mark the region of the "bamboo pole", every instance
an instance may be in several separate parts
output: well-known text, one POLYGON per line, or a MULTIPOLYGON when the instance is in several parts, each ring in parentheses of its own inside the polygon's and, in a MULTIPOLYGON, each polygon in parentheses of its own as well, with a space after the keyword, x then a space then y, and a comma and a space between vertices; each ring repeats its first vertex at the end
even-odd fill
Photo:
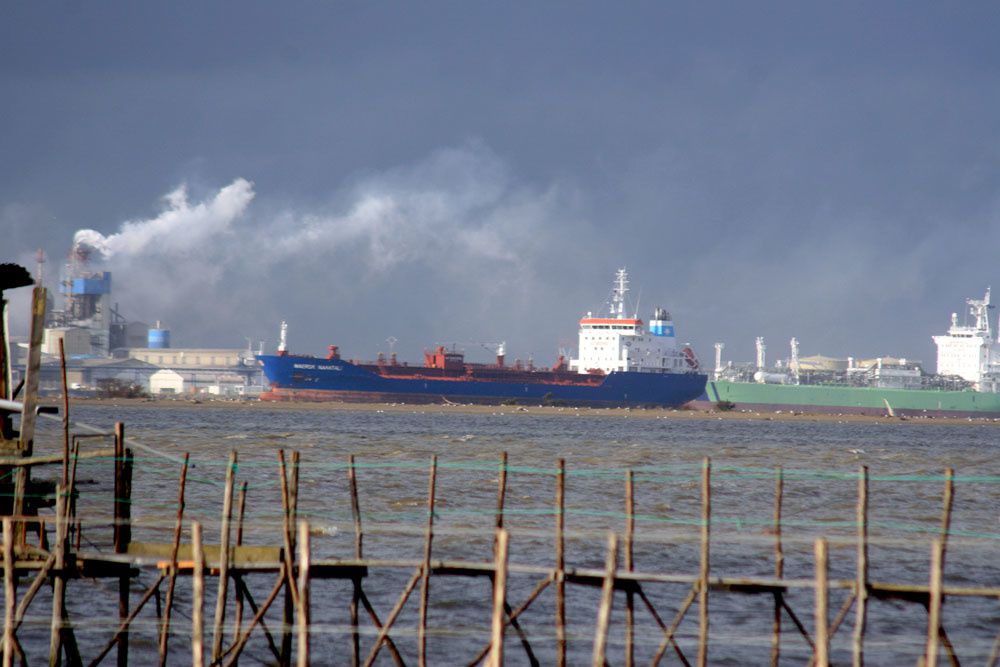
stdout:
POLYGON ((119 641, 130 625, 138 615, 147 602, 155 595, 166 575, 161 574, 147 589, 136 605, 131 611, 129 617, 123 622, 119 626, 112 638, 105 646, 103 650, 89 663, 89 667, 95 667, 101 663, 103 659, 107 654, 119 641))
MULTIPOLYGON (((115 514, 114 549, 117 554, 127 553, 128 545, 131 540, 130 511, 131 479, 131 451, 125 448, 124 424, 118 421, 115 425, 115 514)), ((130 577, 126 575, 119 578, 119 621, 123 622, 129 615, 130 577)), ((127 631, 122 636, 117 646, 117 667, 127 667, 128 661, 129 635, 127 631)))
POLYGON ((504 528, 504 511, 507 482, 508 453, 505 450, 501 455, 498 474, 498 484, 497 499, 495 517, 495 529, 498 530, 504 528))
POLYGON ((940 616, 942 600, 942 571, 944 556, 944 543, 940 540, 933 540, 932 545, 930 581, 928 611, 928 622, 924 663, 925 667, 936 667, 938 659, 938 649, 939 635, 941 630, 940 623, 940 616))
POLYGON ((4 588, 4 613, 5 619, 3 635, 3 667, 13 667, 15 637, 14 616, 16 600, 16 593, 14 559, 14 541, 15 537, 13 523, 9 517, 2 520, 3 532, 4 588))
POLYGON ((299 555, 297 616, 298 634, 298 648, 297 663, 298 667, 307 667, 310 663, 309 645, 310 631, 310 613, 309 598, 310 576, 310 540, 309 525, 307 521, 300 521, 298 525, 298 543, 299 555))
MULTIPOLYGON (((783 578, 784 564, 784 557, 782 539, 782 513, 784 480, 782 467, 778 466, 776 471, 775 488, 775 493, 772 528, 775 539, 774 543, 775 577, 779 580, 783 578)), ((775 667, 779 664, 780 658, 782 603, 783 596, 781 592, 775 592, 772 625, 771 666, 775 667)))
POLYGON ((421 570, 417 569, 408 582, 396 604, 386 619, 376 638, 364 663, 365 667, 370 667, 374 662, 380 650, 382 643, 388 641, 388 634, 398 616, 413 590, 419 582, 421 578, 421 570))
MULTIPOLYGON (((0 466, 5 467, 31 467, 59 463, 63 460, 62 453, 58 455, 51 455, 24 457, 0 457, 0 466)), ((80 459, 104 458, 115 456, 115 450, 112 448, 106 448, 86 452, 78 454, 80 459)))
MULTIPOLYGON (((626 571, 632 572, 634 565, 633 558, 633 546, 635 523, 634 488, 634 473, 629 469, 626 473, 626 505, 625 509, 626 521, 623 549, 624 563, 626 571)), ((625 652, 625 667, 632 667, 634 663, 634 593, 630 588, 626 593, 626 606, 625 615, 626 619, 625 652)))
POLYGON ((437 456, 433 455, 431 461, 428 488, 428 512, 424 550, 419 607, 418 646, 418 667, 426 667, 426 631, 430 574, 430 562, 432 551, 437 464, 437 456))
MULTIPOLYGON (((32 295, 32 316, 30 332, 28 358, 25 371, 24 397, 17 448, 17 454, 23 457, 31 457, 33 453, 33 445, 37 418, 38 392, 41 364, 41 349, 44 327, 47 293, 45 287, 35 286, 32 295)), ((30 482, 30 467, 18 467, 15 473, 14 495, 11 514, 17 516, 23 516, 29 508, 26 504, 26 495, 30 482)), ((24 545, 26 541, 26 523, 18 522, 14 525, 17 545, 24 545)))
POLYGON ((711 487, 711 461, 709 457, 704 457, 703 464, 701 492, 702 500, 700 565, 699 570, 699 639, 697 664, 701 667, 707 666, 708 648, 709 618, 709 589, 708 585, 710 550, 711 487))
POLYGON ((595 633, 592 666, 597 667, 604 667, 608 629, 610 620, 617 566, 617 536, 611 531, 608 536, 605 577, 603 582, 601 599, 595 633))
MULTIPOLYGON (((362 560, 363 538, 354 455, 348 456, 348 473, 351 501, 351 506, 355 536, 355 558, 362 560)), ((361 596, 361 580, 355 576, 352 580, 352 597, 349 611, 351 627, 351 663, 353 667, 360 666, 359 603, 361 596)))
POLYGON ((283 533, 285 549, 284 561, 285 567, 285 592, 283 612, 281 651, 281 664, 290 664, 292 645, 292 625, 297 592, 293 573, 294 553, 294 543, 292 533, 293 518, 292 513, 292 483, 289 478, 283 449, 278 451, 283 511, 283 533))
POLYGON ((852 664, 856 667, 860 667, 864 662, 863 644, 867 621, 868 591, 868 514, 869 468, 862 464, 859 468, 858 485, 858 498, 856 511, 857 529, 857 568, 855 588, 855 623, 852 638, 852 664))
POLYGON ((50 667, 60 664, 65 606, 65 593, 66 589, 65 566, 67 535, 67 507, 66 486, 58 485, 56 491, 55 523, 54 568, 57 573, 53 579, 53 583, 49 657, 50 667))
MULTIPOLYGON (((239 637, 240 633, 244 608, 244 597, 242 587, 238 585, 242 579, 242 575, 238 573, 233 576, 236 582, 235 591, 235 604, 232 635, 234 641, 239 637)), ((243 538, 245 511, 245 504, 248 484, 245 480, 241 486, 239 494, 237 515, 236 542, 237 548, 242 546, 243 538)))
POLYGON ((55 556, 50 554, 42 567, 38 571, 32 583, 17 605, 17 608, 14 614, 14 626, 13 631, 16 633, 23 621, 28 607, 37 593, 48 580, 49 575, 55 563, 55 556))
POLYGON ((205 562, 202 541, 202 528, 200 522, 192 522, 191 527, 192 553, 194 565, 192 576, 192 629, 191 638, 193 667, 203 667, 204 661, 203 619, 204 609, 204 576, 205 562))
POLYGON ((214 617, 213 630, 212 661, 218 660, 222 650, 223 632, 228 594, 229 563, 230 557, 230 525, 232 517, 232 508, 234 492, 234 477, 238 459, 236 450, 232 450, 230 454, 226 473, 220 542, 219 571, 216 604, 214 617))
POLYGON ((556 517, 556 538, 555 547, 556 565, 554 575, 555 579, 556 615, 557 667, 566 667, 566 642, 565 623, 566 619, 565 600, 565 574, 564 541, 565 476, 566 470, 565 459, 558 459, 557 469, 555 509, 556 517))
POLYGON ((495 571, 494 582, 491 630, 491 648, 487 667, 503 667, 503 650, 505 621, 506 591, 508 570, 509 532, 500 526, 496 530, 496 546, 494 564, 495 571))
POLYGON ((64 347, 64 340, 61 336, 58 340, 60 363, 60 370, 63 405, 62 417, 63 445, 62 485, 68 485, 70 445, 70 435, 69 402, 66 366, 66 361, 64 347))
POLYGON ((945 560, 950 530, 954 496, 954 469, 949 467, 945 471, 945 485, 943 495, 943 504, 941 526, 941 540, 942 544, 941 557, 941 568, 944 569, 945 560))
MULTIPOLYGON (((227 650, 224 656, 232 655, 230 661, 226 663, 226 667, 234 667, 254 628, 259 624, 266 629, 263 620, 264 615, 276 599, 282 588, 287 585, 283 575, 277 579, 270 594, 256 611, 254 616, 248 624, 241 636, 237 638, 236 642, 227 650)), ((280 654, 277 650, 277 647, 272 647, 272 652, 280 659, 280 654)), ((248 601, 250 601, 252 607, 252 600, 248 595, 248 601)))
POLYGON ((178 568, 177 563, 179 546, 182 532, 182 525, 185 506, 185 490, 190 454, 185 453, 181 470, 178 488, 178 503, 173 541, 170 560, 170 567, 167 591, 165 597, 163 620, 159 641, 159 661, 160 667, 164 667, 166 663, 172 606, 178 568))
POLYGON ((828 545, 825 539, 821 538, 816 540, 814 547, 815 555, 815 636, 815 666, 820 667, 829 667, 829 653, 828 578, 828 545))

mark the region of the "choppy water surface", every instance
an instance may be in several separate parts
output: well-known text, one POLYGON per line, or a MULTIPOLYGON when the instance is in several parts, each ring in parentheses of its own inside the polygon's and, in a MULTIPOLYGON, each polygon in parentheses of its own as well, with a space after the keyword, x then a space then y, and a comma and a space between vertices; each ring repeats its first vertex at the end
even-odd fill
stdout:
MULTIPOLYGON (((604 567, 606 531, 624 529, 624 470, 634 469, 636 477, 636 570, 688 575, 697 573, 701 461, 712 457, 712 572, 719 576, 769 576, 774 572, 772 522, 775 467, 784 466, 785 575, 796 579, 813 577, 813 538, 831 537, 831 579, 855 578, 854 523, 859 463, 870 467, 871 580, 927 583, 931 540, 940 530, 944 468, 955 467, 957 478, 952 537, 947 557, 946 584, 1000 586, 997 426, 982 423, 954 424, 686 419, 649 419, 622 412, 600 417, 520 413, 464 414, 416 409, 411 412, 283 409, 260 405, 230 407, 75 407, 72 419, 100 426, 125 421, 128 436, 171 457, 191 452, 186 517, 204 522, 207 542, 217 543, 227 455, 239 451, 238 482, 248 482, 246 543, 280 544, 279 448, 301 452, 300 516, 312 522, 314 559, 353 557, 354 541, 346 461, 356 455, 367 557, 417 559, 422 556, 430 457, 439 456, 434 559, 490 560, 499 453, 510 453, 505 524, 512 530, 511 562, 549 566, 553 561, 555 462, 564 457, 567 465, 567 566, 604 567)), ((490 581, 442 577, 431 579, 428 651, 431 664, 457 664, 472 657, 489 636, 490 581)), ((770 656, 772 597, 712 592, 711 664, 765 664, 770 656)), ((137 540, 169 541, 176 509, 178 462, 138 449, 132 506, 137 540)), ((869 664, 913 663, 923 648, 927 614, 913 603, 872 601, 865 653, 869 664)), ((350 584, 318 580, 313 586, 314 655, 319 663, 349 663, 347 626, 350 584)), ((961 658, 985 660, 1000 625, 997 602, 954 598, 944 608, 944 625, 961 658)), ((70 608, 86 657, 108 639, 116 609, 112 582, 72 582, 70 608)), ((108 531, 97 518, 109 515, 110 462, 80 462, 85 547, 106 549, 108 531)), ((569 586, 570 664, 589 663, 600 590, 569 586)), ((542 665, 554 662, 554 595, 550 588, 519 619, 542 665)), ((379 614, 385 619, 412 571, 374 571, 364 586, 379 614)), ((405 658, 415 663, 417 600, 414 593, 392 634, 405 658)), ((683 585, 656 585, 645 590, 668 624, 689 589, 683 585)), ((647 612, 637 611, 637 659, 648 662, 663 637, 647 612)), ((624 595, 616 597, 609 642, 609 663, 623 662, 624 595)), ((805 661, 809 648, 785 617, 782 653, 792 665, 805 661)), ((132 655, 154 655, 152 609, 133 633, 132 655)), ((678 631, 678 641, 690 660, 696 655, 697 609, 693 606, 678 631)), ((814 598, 809 590, 791 592, 789 604, 812 632, 814 598)), ((849 660, 853 610, 832 642, 834 661, 849 660)), ((515 606, 529 594, 539 578, 512 574, 509 597, 515 606)), ((47 644, 47 618, 21 632, 41 652, 47 644)), ((515 634, 508 632, 507 664, 528 663, 515 634)), ((259 638, 250 643, 246 662, 271 661, 266 644, 259 638)), ((190 659, 185 637, 172 641, 172 661, 182 665, 190 659)), ((274 580, 269 574, 250 581, 258 601, 266 596, 274 580)), ((838 611, 847 593, 831 593, 831 618, 838 611)), ((191 600, 188 581, 178 586, 181 609, 191 600)), ((186 612, 176 617, 178 634, 191 631, 186 612)), ((148 571, 134 584, 135 598, 150 581, 148 571)), ((210 582, 206 608, 210 619, 216 583, 210 582)), ((59 436, 56 425, 43 426, 47 439, 59 436)), ((371 636, 362 636, 362 653, 371 645, 371 636)))

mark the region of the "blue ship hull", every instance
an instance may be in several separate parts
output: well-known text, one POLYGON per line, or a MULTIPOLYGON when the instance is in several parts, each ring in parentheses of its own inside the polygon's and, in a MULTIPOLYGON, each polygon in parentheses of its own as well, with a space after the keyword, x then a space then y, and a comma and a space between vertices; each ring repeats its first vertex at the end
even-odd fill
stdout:
POLYGON ((443 402, 447 401, 497 404, 513 400, 532 403, 555 402, 567 405, 680 407, 704 393, 707 375, 695 373, 614 372, 597 381, 590 377, 565 372, 554 382, 552 372, 539 372, 534 382, 530 372, 511 373, 512 380, 453 377, 438 377, 417 367, 407 367, 410 372, 406 377, 385 376, 341 359, 327 359, 289 355, 257 355, 272 389, 261 397, 266 400, 443 402))

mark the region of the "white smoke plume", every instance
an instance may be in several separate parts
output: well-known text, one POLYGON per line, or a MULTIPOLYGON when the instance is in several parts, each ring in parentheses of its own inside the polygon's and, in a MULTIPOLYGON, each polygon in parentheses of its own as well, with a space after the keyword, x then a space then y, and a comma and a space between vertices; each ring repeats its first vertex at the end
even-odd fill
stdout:
MULTIPOLYGON (((240 178, 201 201, 191 201, 184 186, 165 196, 166 209, 154 218, 124 222, 114 234, 80 229, 73 242, 86 245, 112 270, 114 298, 128 318, 146 321, 162 320, 174 330, 177 345, 241 345, 246 334, 271 331, 274 322, 287 318, 325 338, 332 327, 325 319, 348 308, 376 319, 388 312, 403 313, 416 329, 420 318, 483 321, 489 308, 493 317, 508 317, 499 311, 523 303, 538 257, 559 244, 547 237, 555 219, 573 208, 563 189, 554 185, 540 191, 513 183, 502 160, 482 145, 475 143, 436 151, 417 163, 357 178, 349 186, 332 185, 329 203, 306 210, 297 204, 257 198, 252 182, 240 178)), ((438 334, 413 332, 421 347, 438 334)), ((510 320, 526 319, 522 313, 510 313, 510 320)), ((359 325, 357 335, 371 335, 359 325)))
POLYGON ((211 200, 193 205, 189 202, 186 187, 182 186, 165 196, 166 210, 154 219, 123 222, 119 232, 106 236, 95 230, 89 229, 78 230, 74 236, 74 247, 85 246, 99 253, 103 259, 109 259, 117 255, 134 255, 153 250, 158 253, 172 254, 186 251, 210 240, 213 236, 230 231, 233 222, 242 216, 254 197, 253 184, 239 177, 231 184, 221 189, 211 200))

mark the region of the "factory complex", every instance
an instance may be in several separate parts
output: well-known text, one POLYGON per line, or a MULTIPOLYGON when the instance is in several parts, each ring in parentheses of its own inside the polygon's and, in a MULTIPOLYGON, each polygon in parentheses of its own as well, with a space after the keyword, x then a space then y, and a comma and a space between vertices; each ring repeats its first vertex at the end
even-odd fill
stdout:
MULTIPOLYGON (((238 397, 259 395, 262 375, 252 349, 175 348, 171 346, 170 331, 158 322, 151 324, 124 318, 112 300, 112 273, 94 269, 94 249, 78 236, 60 274, 57 298, 50 297, 45 315, 40 386, 41 393, 60 393, 62 389, 60 345, 65 359, 67 385, 71 393, 80 396, 172 396, 195 397, 199 395, 238 397)), ((37 256, 36 282, 44 285, 44 255, 40 249, 37 256)), ((27 344, 18 344, 16 354, 18 366, 22 366, 27 344)))

